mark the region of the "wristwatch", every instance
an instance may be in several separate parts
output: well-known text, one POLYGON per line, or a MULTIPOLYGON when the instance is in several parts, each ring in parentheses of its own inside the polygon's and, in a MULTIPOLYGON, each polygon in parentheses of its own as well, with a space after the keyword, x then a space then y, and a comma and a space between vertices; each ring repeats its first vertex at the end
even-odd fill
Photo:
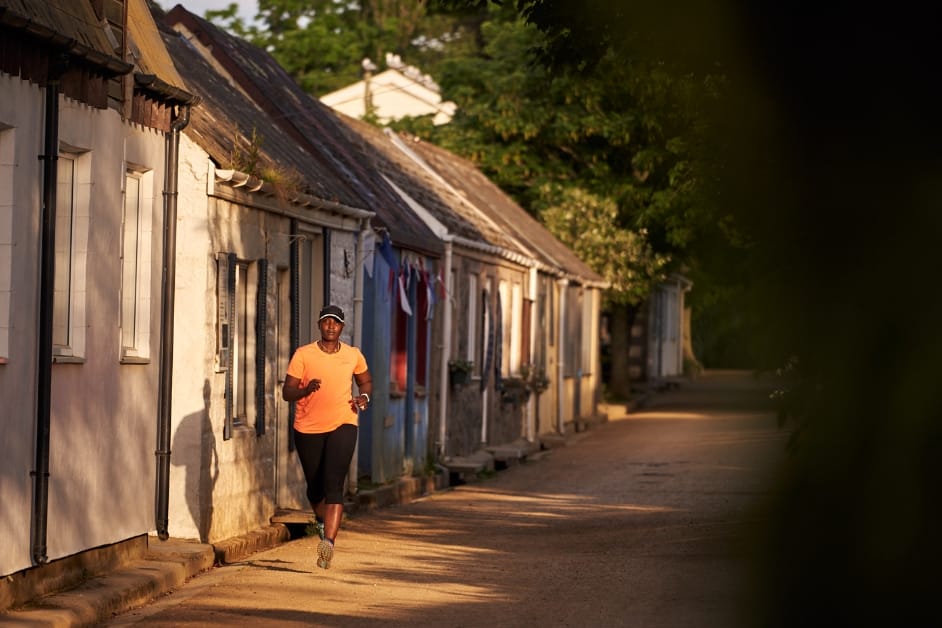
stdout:
POLYGON ((366 397, 366 403, 369 404, 371 400, 369 394, 365 393, 361 393, 360 396, 362 397, 366 397))

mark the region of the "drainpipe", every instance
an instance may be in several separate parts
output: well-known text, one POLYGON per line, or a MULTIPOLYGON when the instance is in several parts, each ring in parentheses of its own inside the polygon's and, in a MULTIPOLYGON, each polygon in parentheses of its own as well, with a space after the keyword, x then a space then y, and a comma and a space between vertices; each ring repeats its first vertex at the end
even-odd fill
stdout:
MULTIPOLYGON (((535 442, 537 426, 536 425, 536 419, 539 401, 539 395, 532 394, 527 405, 526 430, 526 439, 531 443, 535 442)), ((524 356, 526 360, 530 365, 532 371, 537 366, 534 360, 537 338, 537 326, 532 319, 538 315, 533 307, 531 307, 530 314, 530 337, 529 341, 530 355, 524 356)), ((529 298, 532 304, 536 304, 538 295, 538 272, 535 264, 530 267, 528 272, 529 298)))
POLYGON ((55 219, 58 151, 59 97, 60 78, 68 62, 66 56, 54 60, 50 67, 45 92, 44 131, 44 151, 40 158, 43 162, 43 192, 41 226, 41 252, 37 374, 37 412, 35 450, 35 468, 30 474, 34 477, 31 530, 31 552, 34 565, 42 565, 48 562, 47 549, 47 530, 51 408, 52 340, 55 263, 55 219))
POLYGON ((557 350, 558 354, 557 367, 557 384, 558 388, 557 401, 557 429, 560 435, 565 435, 564 418, 564 401, 565 383, 564 379, 565 367, 565 351, 567 316, 567 289, 569 282, 568 278, 558 279, 559 295, 558 339, 557 350))
POLYGON ((439 459, 444 458, 446 453, 447 423, 447 410, 449 387, 448 361, 451 355, 452 324, 453 290, 452 282, 453 244, 451 239, 445 239, 444 279, 446 296, 443 323, 443 346, 440 370, 440 408, 439 431, 439 459))
POLYGON ((496 337, 491 342, 491 334, 496 333, 493 328, 495 319, 492 306, 490 304, 492 284, 488 281, 484 294, 485 304, 485 314, 484 337, 491 351, 485 350, 488 355, 484 360, 481 373, 482 381, 482 420, 480 438, 480 446, 484 447, 487 443, 487 427, 489 415, 488 409, 489 405, 489 384, 492 376, 493 362, 496 352, 496 337))
POLYGON ((190 121, 190 105, 183 107, 182 115, 175 117, 166 136, 164 200, 164 226, 163 249, 161 326, 161 340, 159 370, 158 410, 156 462, 155 516, 157 533, 160 540, 167 540, 169 536, 168 528, 171 427, 171 416, 175 287, 176 232, 178 185, 178 161, 180 133, 190 121))
MULTIPOLYGON (((353 313, 354 325, 352 342, 355 347, 362 347, 362 316, 364 296, 364 289, 363 270, 361 266, 365 259, 365 243, 367 230, 371 228, 369 218, 360 220, 360 229, 358 233, 356 248, 354 255, 354 309, 353 313)), ((348 469, 348 493, 352 495, 358 494, 358 459, 359 437, 355 444, 354 451, 348 469)))

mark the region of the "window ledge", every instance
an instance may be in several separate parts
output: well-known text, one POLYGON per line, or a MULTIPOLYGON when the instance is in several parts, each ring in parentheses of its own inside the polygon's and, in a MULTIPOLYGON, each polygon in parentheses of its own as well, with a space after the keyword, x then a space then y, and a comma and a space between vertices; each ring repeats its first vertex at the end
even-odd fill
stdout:
POLYGON ((53 363, 66 364, 84 364, 86 359, 82 357, 59 355, 55 355, 57 356, 53 356, 53 363))
POLYGON ((132 356, 123 356, 120 360, 121 365, 122 364, 137 365, 150 364, 151 360, 149 358, 132 356))

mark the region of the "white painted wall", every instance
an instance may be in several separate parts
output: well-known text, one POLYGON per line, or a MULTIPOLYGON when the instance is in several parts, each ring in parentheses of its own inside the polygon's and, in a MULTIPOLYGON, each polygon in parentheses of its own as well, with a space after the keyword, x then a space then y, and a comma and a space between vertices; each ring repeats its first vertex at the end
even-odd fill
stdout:
POLYGON ((170 535, 177 538, 200 538, 200 493, 212 487, 211 480, 219 474, 219 456, 214 454, 221 432, 214 435, 208 423, 208 408, 211 401, 210 383, 213 378, 213 360, 215 340, 215 272, 209 252, 210 226, 208 219, 207 174, 209 164, 207 156, 185 134, 181 134, 179 152, 174 331, 174 354, 171 417, 171 452, 168 529, 170 535), (209 455, 209 460, 202 457, 204 448, 209 455))
MULTIPOLYGON (((290 266, 290 218, 207 195, 207 182, 212 173, 208 156, 184 134, 181 138, 177 238, 177 258, 174 348, 169 533, 176 538, 196 538, 211 542, 229 538, 268 525, 277 507, 307 508, 302 475, 294 453, 287 449, 287 404, 281 401, 280 384, 284 376, 276 359, 275 332, 289 334, 289 328, 277 326, 276 311, 289 311, 288 291, 279 291, 276 277, 290 266), (225 441, 225 373, 216 369, 217 280, 215 255, 230 251, 247 260, 266 258, 275 269, 269 287, 269 346, 266 352, 266 433, 257 437, 253 420, 233 428, 232 438, 225 441)), ((344 223, 331 232, 331 300, 345 309, 349 319, 344 338, 349 343, 353 329, 353 311, 355 222, 343 221, 316 210, 305 210, 312 225, 344 223), (350 265, 348 273, 344 264, 344 250, 350 265)))
MULTIPOLYGON (((76 222, 85 261, 84 272, 77 273, 74 289, 82 301, 84 347, 82 360, 52 365, 52 379, 47 554, 50 561, 145 533, 153 527, 154 448, 155 444, 160 272, 164 135, 125 123, 115 111, 92 108, 60 97, 60 143, 86 151, 89 197, 88 218, 76 222), (125 169, 128 161, 151 168, 152 224, 149 291, 151 360, 142 364, 122 364, 120 334, 121 241, 125 169)), ((7 237, 0 228, 0 240, 11 239, 10 269, 0 268, 0 276, 10 275, 10 344, 6 364, 0 364, 0 394, 3 410, 4 437, 0 449, 0 490, 4 501, 0 517, 0 574, 9 574, 31 566, 30 525, 35 447, 39 245, 42 163, 36 157, 43 152, 43 90, 4 74, 0 78, 0 126, 15 135, 14 157, 13 218, 7 237)))
POLYGON ((37 247, 38 243, 41 163, 36 157, 42 150, 42 108, 43 92, 36 86, 0 72, 0 131, 4 136, 4 143, 12 143, 13 170, 4 169, 11 180, 0 181, 0 187, 5 187, 4 198, 10 198, 12 210, 6 227, 0 228, 0 245, 11 253, 0 267, 0 286, 10 282, 9 350, 0 368, 0 422, 3 426, 0 444, 0 493, 3 501, 0 518, 0 576, 12 573, 30 566, 30 518, 32 498, 32 481, 29 473, 33 469, 36 407, 36 370, 35 349, 38 315, 38 294, 36 285, 39 272, 37 247))

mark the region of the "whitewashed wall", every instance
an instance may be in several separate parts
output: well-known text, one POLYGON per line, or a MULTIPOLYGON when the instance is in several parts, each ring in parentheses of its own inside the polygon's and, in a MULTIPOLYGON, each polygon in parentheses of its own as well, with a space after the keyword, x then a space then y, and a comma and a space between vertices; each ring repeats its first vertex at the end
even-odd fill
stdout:
MULTIPOLYGON (((275 345, 287 347, 289 294, 284 284, 290 261, 290 217, 206 195, 211 168, 207 155, 185 135, 181 138, 177 238, 177 252, 169 530, 172 537, 196 538, 211 542, 229 538, 266 526, 278 507, 307 508, 303 480, 295 453, 287 450, 287 405, 281 400, 280 385, 286 360, 276 360, 275 345), (257 437, 253 421, 233 429, 232 438, 225 441, 225 374, 216 369, 216 253, 235 252, 240 258, 253 260, 265 257, 274 269, 269 287, 268 346, 266 353, 266 432, 257 437)), ((350 319, 344 333, 349 343, 353 328, 353 278, 344 270, 344 250, 353 271, 356 223, 309 210, 311 223, 341 225, 331 233, 331 299, 347 311, 350 319)))
MULTIPOLYGON (((76 318, 84 347, 82 360, 53 364, 52 375, 47 551, 50 561, 145 533, 152 528, 158 355, 159 299, 164 135, 124 123, 116 111, 95 109, 61 97, 59 135, 61 143, 82 153, 87 166, 80 180, 89 197, 87 216, 76 215, 74 228, 85 265, 75 275, 74 289, 80 305, 76 318), (144 294, 150 317, 149 360, 141 364, 121 363, 120 307, 123 188, 127 162, 150 169, 151 216, 149 282, 144 294)), ((4 502, 0 524, 0 573, 7 574, 31 566, 30 528, 36 424, 36 362, 39 265, 39 220, 42 189, 42 163, 36 157, 43 152, 43 91, 4 74, 0 79, 0 124, 15 135, 14 158, 13 220, 10 226, 11 327, 9 354, 0 368, 0 394, 3 400, 4 438, 0 455, 0 486, 4 502)))
POLYGON ((0 411, 3 437, 0 441, 0 494, 3 500, 0 520, 0 576, 12 573, 30 566, 30 518, 32 498, 32 480, 29 473, 33 469, 36 407, 36 370, 35 349, 38 315, 37 283, 39 271, 38 243, 41 163, 36 157, 42 150, 42 112, 43 92, 36 86, 0 73, 0 140, 4 157, 0 163, 0 196, 0 250, 4 251, 0 271, 0 289, 7 293, 10 305, 7 336, 8 350, 0 367, 0 411))

